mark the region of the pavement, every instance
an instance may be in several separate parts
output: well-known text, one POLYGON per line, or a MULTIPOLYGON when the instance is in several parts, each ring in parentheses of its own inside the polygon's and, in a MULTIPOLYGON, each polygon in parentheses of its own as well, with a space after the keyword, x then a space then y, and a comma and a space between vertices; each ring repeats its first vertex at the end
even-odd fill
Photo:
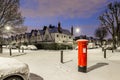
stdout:
POLYGON ((30 80, 44 80, 42 77, 33 73, 30 73, 30 80))
POLYGON ((99 49, 89 49, 88 52, 87 69, 87 73, 78 72, 77 60, 78 56, 77 54, 77 50, 67 50, 63 51, 63 63, 60 62, 60 51, 39 50, 35 51, 26 50, 25 53, 18 53, 17 50, 13 52, 13 55, 15 56, 9 56, 9 54, 7 50, 2 54, 0 54, 0 56, 7 57, 9 57, 17 59, 23 62, 28 64, 30 68, 30 72, 31 72, 33 76, 32 75, 31 80, 120 80, 120 75, 119 77, 120 71, 120 52, 113 51, 115 52, 113 54, 112 51, 108 50, 107 50, 106 54, 106 58, 104 58, 104 53, 103 53, 101 48, 97 48, 99 49))

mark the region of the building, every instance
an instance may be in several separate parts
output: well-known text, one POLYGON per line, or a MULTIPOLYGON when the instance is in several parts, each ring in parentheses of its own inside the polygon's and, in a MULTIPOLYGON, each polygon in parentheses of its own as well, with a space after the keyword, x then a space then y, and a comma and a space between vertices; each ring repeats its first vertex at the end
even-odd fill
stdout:
POLYGON ((29 33, 22 34, 14 36, 11 36, 11 42, 9 43, 16 44, 20 44, 18 43, 23 44, 24 43, 31 44, 44 43, 42 42, 47 43, 52 43, 67 44, 73 44, 73 27, 71 28, 71 32, 68 30, 62 28, 60 23, 59 22, 57 27, 55 26, 50 25, 48 26, 44 26, 42 30, 31 30, 31 32, 29 33))

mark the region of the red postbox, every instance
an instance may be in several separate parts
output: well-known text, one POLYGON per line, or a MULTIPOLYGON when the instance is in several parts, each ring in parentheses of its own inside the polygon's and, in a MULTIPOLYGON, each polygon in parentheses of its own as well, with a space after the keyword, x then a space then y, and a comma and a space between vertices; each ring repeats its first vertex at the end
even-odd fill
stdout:
POLYGON ((78 71, 81 72, 87 72, 87 46, 88 40, 84 39, 79 39, 78 41, 77 39, 78 47, 78 71))

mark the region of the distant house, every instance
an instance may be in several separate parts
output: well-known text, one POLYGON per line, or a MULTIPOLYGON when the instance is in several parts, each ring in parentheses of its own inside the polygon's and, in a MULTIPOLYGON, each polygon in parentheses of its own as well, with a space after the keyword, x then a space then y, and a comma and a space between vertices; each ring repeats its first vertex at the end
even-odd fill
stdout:
POLYGON ((12 40, 11 44, 13 44, 17 42, 16 39, 16 37, 15 36, 11 36, 11 42, 12 40))
POLYGON ((26 43, 30 43, 30 35, 31 37, 30 33, 25 33, 24 36, 24 42, 26 43))
POLYGON ((69 30, 63 29, 62 28, 60 24, 61 23, 58 23, 58 27, 52 26, 51 25, 45 29, 45 33, 43 39, 43 41, 48 42, 52 42, 59 43, 70 44, 68 43, 72 44, 73 42, 73 38, 69 30))
POLYGON ((85 35, 79 35, 81 36, 76 36, 75 39, 75 41, 79 39, 86 39, 90 42, 94 42, 96 45, 98 43, 98 39, 91 37, 89 37, 85 35))
POLYGON ((38 43, 43 41, 43 31, 41 30, 32 30, 30 34, 30 35, 29 39, 30 43, 38 43))
POLYGON ((39 31, 35 30, 32 30, 31 33, 30 39, 30 43, 34 43, 37 42, 37 38, 36 35, 37 37, 37 32, 39 31))
POLYGON ((48 26, 44 26, 42 30, 31 30, 31 32, 29 33, 22 34, 14 36, 11 36, 12 40, 11 43, 14 43, 12 42, 17 43, 22 43, 20 44, 24 43, 28 43, 29 45, 29 43, 33 44, 37 43, 41 43, 45 42, 50 43, 54 43, 69 44, 73 44, 73 34, 74 33, 70 33, 72 32, 73 32, 73 29, 72 27, 71 29, 71 32, 70 32, 70 31, 62 28, 60 23, 59 22, 57 27, 55 26, 50 25, 47 27, 48 26))
POLYGON ((75 39, 75 41, 79 39, 87 39, 89 38, 85 35, 79 35, 81 36, 76 36, 75 39))

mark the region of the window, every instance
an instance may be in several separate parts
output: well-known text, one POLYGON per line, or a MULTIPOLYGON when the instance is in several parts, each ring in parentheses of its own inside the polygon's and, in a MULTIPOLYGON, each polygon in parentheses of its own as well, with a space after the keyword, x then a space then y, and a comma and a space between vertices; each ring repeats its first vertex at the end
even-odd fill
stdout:
POLYGON ((63 39, 63 34, 62 37, 63 39))
POLYGON ((59 37, 59 35, 56 36, 59 37))
POLYGON ((49 36, 47 34, 45 37, 46 42, 48 40, 49 36))
POLYGON ((38 36, 37 39, 40 40, 40 36, 38 36))

